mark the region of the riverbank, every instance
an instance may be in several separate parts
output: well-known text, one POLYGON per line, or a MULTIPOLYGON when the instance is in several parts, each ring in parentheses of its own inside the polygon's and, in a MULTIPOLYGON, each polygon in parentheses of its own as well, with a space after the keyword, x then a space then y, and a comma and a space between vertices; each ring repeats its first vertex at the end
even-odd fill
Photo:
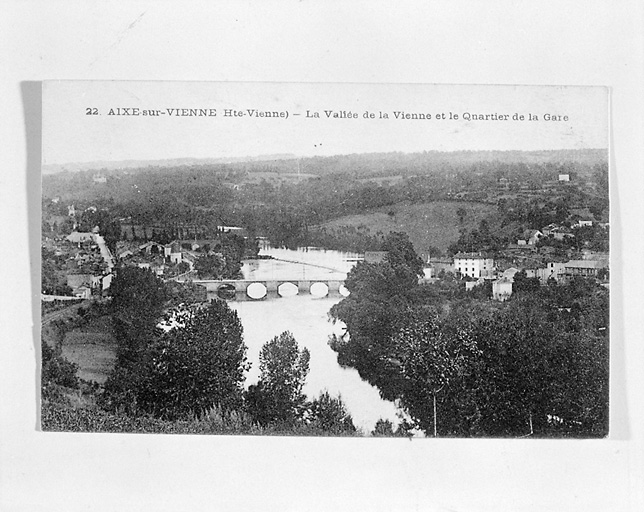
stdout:
POLYGON ((396 426, 399 422, 396 405, 391 402, 381 399, 378 390, 361 379, 356 369, 342 368, 337 362, 337 355, 328 344, 329 337, 333 334, 339 334, 344 330, 341 324, 333 324, 329 321, 328 310, 342 298, 318 298, 300 295, 267 301, 229 302, 229 306, 238 313, 244 329, 244 341, 248 348, 247 356, 252 365, 246 376, 245 386, 255 383, 259 376, 259 354, 263 345, 273 337, 287 330, 293 334, 300 347, 306 347, 310 353, 310 371, 304 389, 305 394, 311 399, 316 398, 320 392, 326 390, 333 396, 340 395, 353 419, 355 426, 365 432, 371 432, 379 419, 389 420, 396 426))

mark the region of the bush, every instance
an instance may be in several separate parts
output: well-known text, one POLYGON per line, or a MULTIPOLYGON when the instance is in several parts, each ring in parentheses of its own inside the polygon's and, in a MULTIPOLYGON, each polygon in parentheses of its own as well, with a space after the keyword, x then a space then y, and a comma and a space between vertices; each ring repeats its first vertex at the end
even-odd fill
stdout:
POLYGON ((79 383, 76 373, 78 369, 77 365, 69 361, 62 356, 60 349, 53 349, 43 342, 41 349, 42 362, 41 381, 44 396, 55 386, 60 386, 73 389, 78 389, 79 383))

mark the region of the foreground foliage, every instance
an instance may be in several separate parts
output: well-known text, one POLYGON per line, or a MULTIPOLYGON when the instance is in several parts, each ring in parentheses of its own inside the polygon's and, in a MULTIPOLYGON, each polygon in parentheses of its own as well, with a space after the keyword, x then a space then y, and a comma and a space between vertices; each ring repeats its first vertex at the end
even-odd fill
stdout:
MULTIPOLYGON (((355 367, 364 379, 377 387, 384 398, 397 401, 417 426, 429 435, 456 436, 486 436, 605 437, 608 428, 609 326, 608 291, 591 280, 575 279, 563 285, 552 282, 547 286, 534 287, 526 280, 505 304, 494 303, 478 292, 458 292, 448 283, 418 286, 410 278, 416 272, 413 257, 403 258, 390 256, 384 263, 356 265, 346 281, 351 294, 331 310, 332 317, 345 323, 347 334, 329 341, 341 365, 355 367)), ((407 245, 403 237, 394 242, 399 247, 407 245)))
POLYGON ((183 309, 179 317, 174 320, 180 324, 166 332, 158 330, 135 360, 119 364, 105 385, 105 393, 100 403, 108 410, 124 410, 132 414, 146 413, 158 418, 174 420, 202 414, 214 405, 230 409, 240 407, 244 374, 248 367, 246 360, 246 349, 242 337, 242 327, 238 317, 223 301, 212 301, 208 306, 183 309))
POLYGON ((306 397, 302 390, 309 371, 310 352, 305 348, 300 351, 296 341, 292 334, 287 331, 272 339, 263 346, 260 355, 260 378, 258 384, 250 386, 246 398, 248 408, 259 423, 265 425, 271 423, 293 424, 302 419, 306 401, 306 397))
POLYGON ((245 373, 249 368, 240 320, 224 301, 214 300, 209 303, 176 304, 182 298, 197 298, 195 291, 189 284, 185 290, 176 282, 168 286, 146 269, 120 269, 111 290, 112 299, 109 308, 118 345, 118 357, 115 367, 104 386, 80 381, 76 376, 77 367, 62 358, 60 351, 43 344, 43 392, 42 425, 45 430, 104 432, 300 435, 359 435, 340 397, 332 397, 326 391, 310 402, 303 391, 309 368, 310 355, 307 349, 300 349, 292 334, 287 331, 267 342, 260 353, 260 381, 244 393, 245 373))

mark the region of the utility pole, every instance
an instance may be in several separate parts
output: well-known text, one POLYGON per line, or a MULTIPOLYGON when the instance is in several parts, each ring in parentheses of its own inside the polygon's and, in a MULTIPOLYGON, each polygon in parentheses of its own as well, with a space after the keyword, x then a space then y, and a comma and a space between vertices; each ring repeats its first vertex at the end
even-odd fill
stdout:
POLYGON ((433 405, 434 425, 434 436, 436 439, 437 435, 437 413, 436 398, 436 394, 434 391, 433 396, 433 405))

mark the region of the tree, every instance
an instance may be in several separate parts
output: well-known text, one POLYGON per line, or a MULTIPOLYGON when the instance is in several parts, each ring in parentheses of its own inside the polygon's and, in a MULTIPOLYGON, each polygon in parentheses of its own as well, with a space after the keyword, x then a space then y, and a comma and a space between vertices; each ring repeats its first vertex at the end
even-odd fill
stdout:
POLYGON ((309 405, 311 425, 331 435, 335 435, 352 434, 356 432, 356 428, 354 424, 351 416, 348 412, 340 396, 336 398, 331 396, 328 391, 325 390, 309 405))
POLYGON ((547 287, 535 294, 513 297, 498 314, 478 322, 473 333, 481 353, 473 369, 474 377, 469 385, 478 415, 473 435, 515 436, 603 436, 607 431, 608 379, 608 339, 607 335, 608 313, 607 291, 596 288, 572 290, 567 286, 547 287))
POLYGON ((117 271, 109 290, 112 298, 110 307, 118 345, 118 354, 121 361, 137 362, 147 343, 151 341, 157 323, 162 314, 164 304, 168 297, 164 283, 149 269, 142 269, 135 267, 120 267, 117 271))
POLYGON ((528 278, 525 270, 521 270, 514 275, 513 282, 513 292, 518 293, 524 292, 533 293, 539 290, 540 286, 540 282, 538 278, 534 277, 532 278, 528 278))
POLYGON ((177 274, 181 274, 186 273, 190 270, 190 265, 185 261, 180 261, 176 266, 175 270, 177 274))
POLYGON ((538 280, 523 278, 524 290, 503 304, 492 303, 471 293, 456 293, 445 283, 408 289, 398 283, 390 263, 361 264, 346 279, 352 294, 331 309, 331 315, 345 323, 349 336, 334 337, 330 343, 341 364, 357 368, 362 378, 378 388, 384 398, 397 401, 417 426, 430 434, 452 436, 602 436, 607 432, 608 377, 608 291, 589 279, 572 279, 569 284, 540 286, 538 280))
POLYGON ((227 234, 223 240, 221 250, 224 260, 223 279, 237 279, 241 278, 241 261, 244 256, 245 246, 245 242, 244 238, 234 234, 227 234))
POLYGON ((401 379, 399 368, 391 364, 391 360, 396 357, 396 348, 393 342, 393 335, 405 321, 405 316, 411 304, 407 296, 410 292, 409 281, 401 281, 389 263, 371 264, 360 262, 351 270, 345 283, 350 295, 331 308, 330 315, 334 320, 344 322, 347 332, 341 336, 334 336, 330 341, 331 348, 338 353, 338 363, 342 366, 349 366, 357 369, 361 377, 379 389, 383 399, 394 400, 400 392, 401 379))
POLYGON ((426 432, 432 432, 435 438, 438 433, 437 395, 452 386, 454 382, 465 373, 469 363, 469 357, 478 354, 478 349, 467 328, 459 326, 455 329, 448 329, 435 318, 418 315, 399 331, 394 341, 400 350, 400 365, 406 384, 401 400, 402 405, 426 432), (427 410, 431 406, 431 413, 427 410))
POLYGON ((209 252, 210 248, 209 244, 205 244, 203 248, 206 254, 201 255, 195 262, 194 267, 200 277, 204 278, 223 279, 237 279, 241 277, 241 260, 244 256, 245 242, 243 238, 236 235, 227 235, 215 247, 219 252, 213 254, 209 252))
POLYGON ((72 295, 72 289, 60 278, 55 254, 43 246, 41 249, 42 260, 41 271, 41 289, 44 294, 59 295, 72 295))
POLYGON ((345 323, 348 336, 334 336, 330 342, 331 348, 337 352, 339 365, 355 367, 363 379, 378 387, 383 398, 392 400, 399 396, 403 382, 400 370, 392 361, 396 359, 398 353, 393 337, 406 320, 406 316, 412 307, 411 297, 418 288, 418 277, 423 274, 422 260, 417 256, 406 234, 390 233, 382 244, 382 249, 388 251, 386 261, 374 264, 360 262, 349 272, 345 284, 351 295, 332 307, 330 314, 333 319, 345 323))
POLYGON ((53 391, 56 386, 60 386, 75 389, 79 388, 79 382, 76 374, 78 367, 76 364, 69 361, 63 357, 60 348, 53 349, 43 340, 41 348, 41 383, 44 399, 53 395, 53 391))
POLYGON ((200 278, 205 278, 222 279, 223 277, 226 264, 222 255, 218 254, 204 254, 197 258, 194 264, 194 268, 200 278))
POLYGON ((391 232, 385 236, 382 245, 382 250, 387 252, 386 260, 396 271, 400 275, 404 273, 415 277, 417 284, 417 278, 424 276, 424 265, 422 260, 417 254, 407 234, 399 232, 391 232))
POLYGON ((394 429, 394 425, 390 420, 386 420, 381 418, 376 422, 374 429, 370 434, 374 437, 394 437, 395 434, 394 429))
POLYGON ((247 395, 247 405, 252 416, 262 425, 273 423, 294 424, 302 417, 306 400, 302 390, 309 371, 310 352, 305 348, 300 350, 294 337, 290 332, 286 331, 264 344, 260 353, 260 377, 257 385, 250 386, 247 395))
POLYGON ((198 417, 214 406, 227 410, 239 409, 242 405, 244 373, 249 367, 246 358, 246 347, 243 341, 241 323, 236 312, 232 311, 224 301, 214 300, 205 308, 198 305, 175 310, 172 316, 177 326, 164 333, 157 335, 154 341, 148 345, 139 367, 133 372, 117 374, 106 387, 113 399, 112 407, 125 397, 130 403, 136 402, 135 412, 144 412, 160 418, 172 420, 198 417), (116 394, 117 390, 129 392, 121 397, 116 394), (119 388, 119 381, 128 384, 119 388))

